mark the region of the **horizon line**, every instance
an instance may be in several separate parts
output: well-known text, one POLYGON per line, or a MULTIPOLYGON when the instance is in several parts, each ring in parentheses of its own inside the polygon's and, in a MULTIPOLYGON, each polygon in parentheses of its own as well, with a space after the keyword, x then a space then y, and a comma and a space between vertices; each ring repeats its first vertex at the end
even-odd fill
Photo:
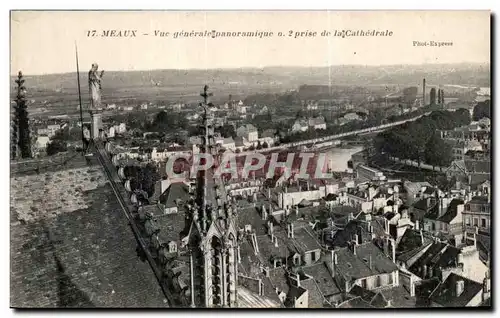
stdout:
MULTIPOLYGON (((230 67, 197 68, 165 68, 143 69, 117 70, 104 70, 107 72, 137 72, 160 71, 217 71, 215 70, 225 71, 243 69, 255 69, 260 70, 272 68, 322 68, 358 66, 365 67, 379 67, 412 66, 432 66, 461 65, 465 64, 472 65, 490 65, 490 62, 461 62, 439 63, 434 63, 418 63, 414 64, 408 63, 382 64, 374 65, 358 64, 343 64, 319 65, 302 66, 298 65, 280 65, 258 66, 230 67)), ((29 74, 23 72, 23 76, 41 76, 60 75, 73 74, 77 71, 73 71, 49 73, 29 74)), ((13 73, 12 70, 10 76, 17 76, 18 72, 23 70, 19 70, 13 73)))

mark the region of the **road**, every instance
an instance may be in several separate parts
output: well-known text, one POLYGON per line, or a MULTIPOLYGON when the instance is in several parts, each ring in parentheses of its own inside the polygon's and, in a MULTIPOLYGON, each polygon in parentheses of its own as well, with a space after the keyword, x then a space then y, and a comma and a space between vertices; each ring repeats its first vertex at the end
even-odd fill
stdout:
POLYGON ((372 127, 354 131, 333 135, 312 139, 294 142, 290 143, 282 144, 278 146, 251 151, 241 152, 235 156, 244 156, 249 154, 258 152, 263 153, 297 147, 311 144, 322 143, 333 140, 355 135, 362 134, 370 133, 384 130, 386 129, 404 124, 404 123, 414 121, 422 117, 430 114, 432 112, 427 112, 423 114, 412 118, 411 118, 395 122, 372 127))

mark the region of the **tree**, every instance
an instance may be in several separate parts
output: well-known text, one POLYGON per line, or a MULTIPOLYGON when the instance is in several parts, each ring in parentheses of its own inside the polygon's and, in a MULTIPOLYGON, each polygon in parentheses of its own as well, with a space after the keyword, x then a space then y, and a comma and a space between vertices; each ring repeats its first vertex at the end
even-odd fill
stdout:
POLYGON ((156 182, 160 180, 160 175, 157 168, 154 164, 148 164, 141 169, 140 170, 139 177, 141 185, 142 190, 146 191, 150 197, 151 196, 152 196, 154 192, 156 182))
POLYGON ((18 76, 16 80, 17 88, 17 93, 15 101, 15 113, 13 126, 13 148, 11 151, 11 156, 14 160, 19 154, 22 158, 27 158, 31 157, 31 144, 29 124, 26 97, 25 99, 26 90, 24 86, 24 81, 23 76, 21 71, 19 71, 18 76), (17 148, 15 145, 17 142, 17 148))
POLYGON ((438 166, 445 167, 449 165, 453 160, 452 155, 452 147, 445 142, 435 133, 431 135, 431 137, 427 142, 425 148, 425 161, 429 164, 433 166, 438 166))
POLYGON ((261 150, 262 149, 262 145, 260 141, 259 139, 256 147, 257 150, 261 150))
POLYGON ((477 121, 485 117, 492 119, 491 118, 491 113, 490 100, 487 100, 483 102, 480 102, 474 107, 473 112, 473 121, 477 121))
POLYGON ((182 114, 174 112, 168 113, 165 111, 160 111, 155 117, 151 123, 147 124, 145 128, 150 131, 155 132, 159 132, 163 133, 176 131, 179 129, 183 129, 187 128, 188 124, 186 118, 182 114))
POLYGON ((430 103, 431 105, 435 105, 436 103, 436 90, 433 86, 433 88, 431 88, 430 93, 430 103))
POLYGON ((216 128, 215 131, 220 133, 222 137, 227 138, 231 137, 234 138, 236 137, 236 133, 235 129, 233 125, 226 124, 226 125, 221 126, 216 128))
POLYGON ((58 140, 56 139, 57 140, 52 140, 47 146, 46 153, 47 151, 47 155, 51 156, 56 154, 60 152, 64 152, 67 151, 67 146, 65 141, 58 140))

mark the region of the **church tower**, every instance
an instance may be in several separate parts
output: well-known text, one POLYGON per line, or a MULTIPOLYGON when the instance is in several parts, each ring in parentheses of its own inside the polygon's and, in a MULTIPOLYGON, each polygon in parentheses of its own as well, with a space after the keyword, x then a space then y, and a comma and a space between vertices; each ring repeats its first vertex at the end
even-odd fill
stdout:
POLYGON ((190 252, 191 272, 191 297, 190 302, 192 307, 237 307, 237 240, 236 211, 232 204, 232 199, 227 195, 223 182, 218 178, 214 178, 214 170, 217 164, 218 146, 215 142, 214 135, 213 118, 208 109, 213 105, 207 100, 212 94, 208 93, 208 86, 205 86, 201 95, 204 99, 204 103, 200 104, 204 108, 200 152, 214 155, 214 167, 205 171, 200 171, 196 177, 196 188, 193 196, 188 206, 190 226, 188 244, 190 252))

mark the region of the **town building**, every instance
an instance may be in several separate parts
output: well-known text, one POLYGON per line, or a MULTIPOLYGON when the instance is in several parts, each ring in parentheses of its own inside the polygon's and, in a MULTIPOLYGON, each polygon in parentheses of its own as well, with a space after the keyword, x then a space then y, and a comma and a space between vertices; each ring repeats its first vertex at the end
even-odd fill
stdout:
POLYGON ((240 127, 236 130, 236 135, 239 137, 245 138, 247 141, 252 142, 258 140, 258 131, 256 127, 251 124, 247 124, 240 127))

